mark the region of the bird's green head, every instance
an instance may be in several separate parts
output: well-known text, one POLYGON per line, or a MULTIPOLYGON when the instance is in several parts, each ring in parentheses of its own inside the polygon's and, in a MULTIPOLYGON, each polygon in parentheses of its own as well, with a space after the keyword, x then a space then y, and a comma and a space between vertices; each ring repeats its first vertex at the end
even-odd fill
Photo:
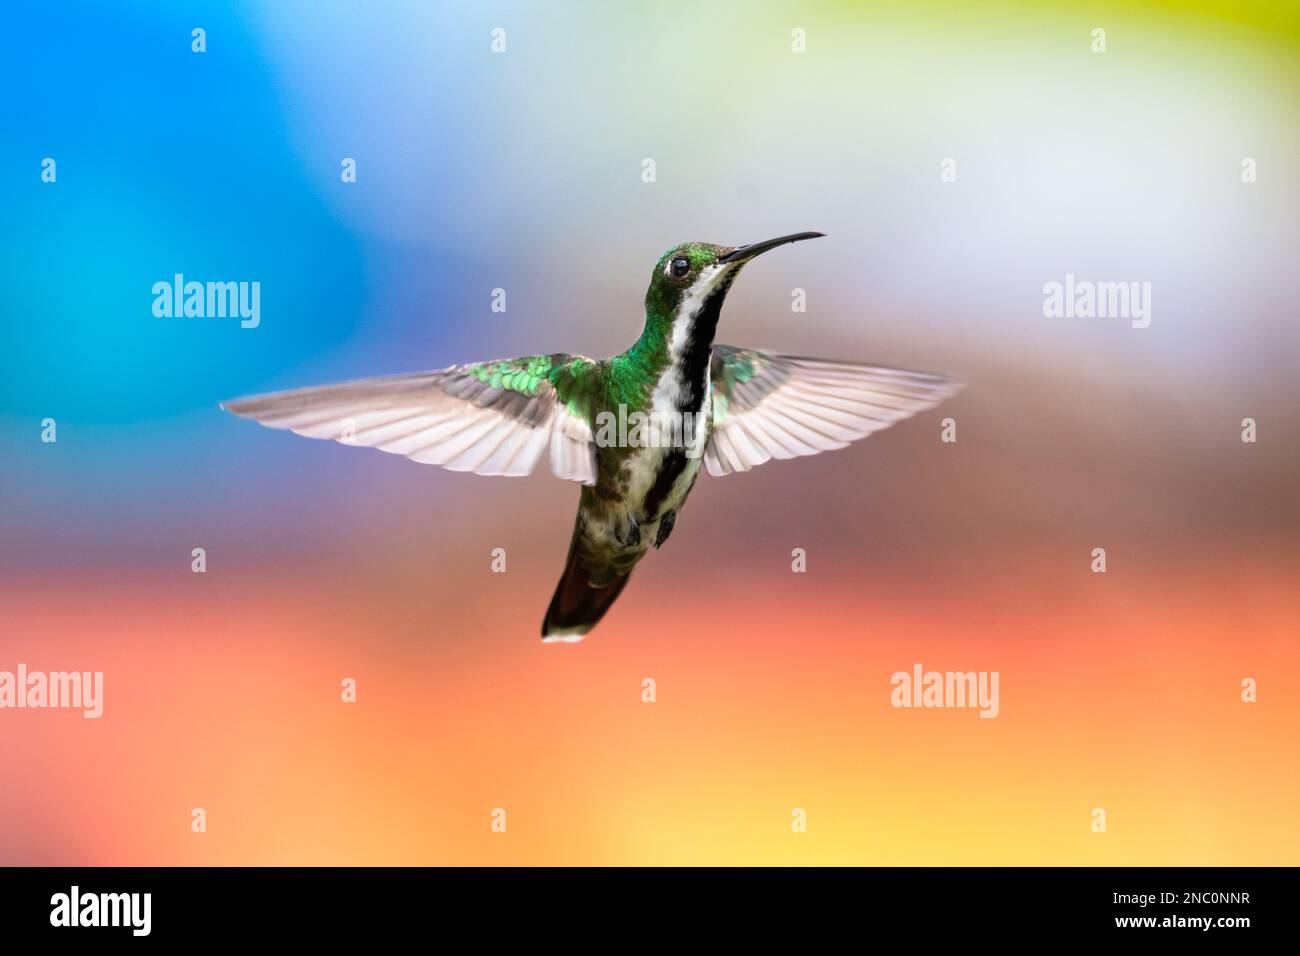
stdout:
POLYGON ((659 319, 673 323, 678 318, 689 320, 707 308, 713 313, 714 322, 723 299, 736 275, 746 262, 764 252, 784 244, 821 236, 820 232, 803 232, 745 246, 731 247, 698 242, 683 243, 665 252, 655 264, 646 297, 647 320, 659 319))

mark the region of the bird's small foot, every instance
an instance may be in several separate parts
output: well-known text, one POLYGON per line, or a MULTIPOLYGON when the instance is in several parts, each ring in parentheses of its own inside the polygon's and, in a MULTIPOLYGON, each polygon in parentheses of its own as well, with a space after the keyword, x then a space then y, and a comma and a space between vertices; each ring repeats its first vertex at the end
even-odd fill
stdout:
POLYGON ((641 539, 641 535, 640 526, 635 516, 628 514, 626 526, 619 528, 616 536, 620 544, 626 547, 636 547, 640 545, 641 539))
POLYGON ((663 545, 670 535, 675 525, 676 511, 669 511, 660 519, 655 544, 656 549, 663 545))

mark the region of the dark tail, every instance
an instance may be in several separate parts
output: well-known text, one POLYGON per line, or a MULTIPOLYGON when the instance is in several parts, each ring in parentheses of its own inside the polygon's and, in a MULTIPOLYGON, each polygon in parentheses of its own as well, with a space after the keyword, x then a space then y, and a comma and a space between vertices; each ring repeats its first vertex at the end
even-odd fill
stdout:
POLYGON ((542 626, 543 641, 578 641, 598 623, 622 591, 630 575, 630 571, 616 576, 605 586, 591 586, 591 574, 579 562, 576 535, 569 552, 565 568, 556 589, 542 626))

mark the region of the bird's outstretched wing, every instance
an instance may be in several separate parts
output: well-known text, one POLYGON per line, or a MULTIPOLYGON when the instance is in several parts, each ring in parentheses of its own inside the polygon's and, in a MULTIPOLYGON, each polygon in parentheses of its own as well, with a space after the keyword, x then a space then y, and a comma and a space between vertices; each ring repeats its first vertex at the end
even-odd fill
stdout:
POLYGON ((715 344, 711 364, 713 431, 703 457, 706 468, 714 476, 750 469, 773 458, 786 459, 839 448, 939 403, 961 388, 962 383, 945 375, 799 357, 715 344))
POLYGON ((531 473, 544 453, 549 453, 551 470, 559 477, 590 484, 595 482, 596 469, 586 387, 597 363, 580 356, 553 354, 450 367, 439 371, 406 374, 274 393, 224 402, 222 408, 270 427, 289 429, 300 435, 377 448, 450 469, 481 474, 518 476, 531 473))

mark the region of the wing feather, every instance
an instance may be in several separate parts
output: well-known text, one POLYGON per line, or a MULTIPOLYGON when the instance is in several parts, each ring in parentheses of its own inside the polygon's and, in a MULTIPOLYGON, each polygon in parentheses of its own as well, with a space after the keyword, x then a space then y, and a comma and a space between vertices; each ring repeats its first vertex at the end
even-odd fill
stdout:
POLYGON ((751 436, 749 428, 738 418, 733 424, 725 430, 739 456, 742 467, 734 470, 748 470, 742 466, 748 463, 750 467, 771 460, 772 456, 764 447, 751 436))
POLYGON ((721 345, 713 348, 711 379, 713 394, 713 431, 703 461, 713 476, 748 470, 772 458, 784 459, 837 449, 931 407, 958 391, 962 383, 946 375, 791 356, 721 345))
POLYGON ((455 470, 490 475, 522 476, 533 472, 546 450, 554 473, 568 479, 594 484, 596 473, 594 447, 583 383, 590 380, 595 363, 581 356, 558 354, 488 362, 256 396, 222 403, 233 414, 305 436, 370 447, 455 470))

